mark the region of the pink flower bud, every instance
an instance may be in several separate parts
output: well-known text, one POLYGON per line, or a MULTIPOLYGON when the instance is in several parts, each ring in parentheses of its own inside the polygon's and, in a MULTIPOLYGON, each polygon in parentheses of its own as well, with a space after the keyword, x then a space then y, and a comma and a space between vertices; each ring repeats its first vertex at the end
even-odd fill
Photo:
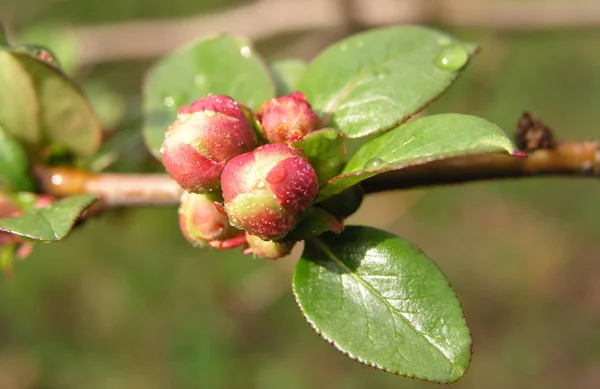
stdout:
POLYGON ((180 227, 184 236, 189 242, 195 246, 202 247, 209 246, 217 248, 233 248, 245 244, 244 232, 237 229, 229 224, 227 216, 220 212, 211 197, 207 195, 184 192, 182 196, 179 211, 179 219, 180 227))
POLYGON ((265 138, 272 143, 279 143, 290 144, 299 141, 307 134, 316 129, 318 121, 318 117, 313 111, 310 105, 306 100, 305 96, 300 92, 294 92, 288 95, 272 99, 265 102, 261 105, 257 113, 257 117, 262 126, 262 128, 265 138))
POLYGON ((304 212, 312 203, 318 191, 318 183, 316 173, 308 161, 292 148, 281 144, 267 144, 249 153, 240 155, 230 160, 225 167, 221 179, 225 208, 231 224, 265 240, 274 240, 282 237, 292 230, 304 212))
POLYGON ((253 235, 246 233, 246 240, 248 247, 242 252, 245 254, 250 254, 264 259, 275 260, 286 256, 290 254, 295 242, 280 242, 265 240, 253 235))
POLYGON ((161 151, 165 168, 181 187, 187 191, 198 193, 206 193, 216 190, 219 186, 221 173, 227 161, 235 156, 253 150, 257 145, 257 140, 254 132, 241 107, 233 100, 226 96, 212 95, 196 101, 189 106, 183 107, 178 111, 178 118, 167 130, 161 151))

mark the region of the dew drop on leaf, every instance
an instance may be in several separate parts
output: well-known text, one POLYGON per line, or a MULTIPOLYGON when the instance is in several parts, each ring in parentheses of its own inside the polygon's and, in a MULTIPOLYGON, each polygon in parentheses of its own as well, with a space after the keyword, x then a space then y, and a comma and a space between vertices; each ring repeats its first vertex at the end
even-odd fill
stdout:
POLYGON ((457 71, 464 67, 467 62, 469 58, 469 54, 467 50, 463 47, 457 44, 453 44, 442 48, 438 54, 435 59, 435 63, 439 68, 450 71, 457 71))
POLYGON ((382 166, 385 162, 383 159, 379 158, 370 158, 364 165, 364 169, 372 169, 377 168, 382 166))

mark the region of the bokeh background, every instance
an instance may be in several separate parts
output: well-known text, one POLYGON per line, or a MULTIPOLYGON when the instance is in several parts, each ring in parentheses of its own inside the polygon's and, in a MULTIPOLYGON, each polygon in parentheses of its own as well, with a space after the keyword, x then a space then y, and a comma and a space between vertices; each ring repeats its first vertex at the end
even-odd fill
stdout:
MULTIPOLYGON (((38 245, 30 258, 16 264, 14 278, 0 278, 0 389, 100 389, 207 388, 433 388, 438 386, 379 372, 349 360, 315 335, 299 314, 291 292, 290 281, 295 257, 274 264, 238 255, 191 248, 179 234, 175 209, 137 209, 112 212, 90 221, 59 244, 38 245)), ((475 351, 470 369, 455 388, 597 388, 600 383, 600 184, 596 179, 538 178, 490 182, 381 194, 368 199, 353 221, 390 230, 419 244, 444 270, 460 297, 472 332, 475 351)), ((267 60, 293 56, 309 59, 330 43, 367 26, 363 1, 331 1, 327 13, 309 9, 322 2, 297 0, 313 15, 304 25, 293 22, 303 15, 272 11, 268 5, 232 0, 0 0, 0 14, 15 42, 49 44, 72 75, 83 84, 107 125, 127 147, 112 169, 124 171, 161 169, 140 147, 140 90, 145 70, 163 53, 209 27, 251 34, 267 60)), ((565 0, 528 2, 503 0, 437 1, 383 1, 387 18, 431 25, 480 44, 482 50, 451 90, 429 108, 429 112, 459 112, 482 116, 512 132, 522 110, 534 111, 563 139, 600 138, 600 44, 599 1, 565 0), (509 6, 514 18, 500 12, 476 13, 499 4, 509 6), (411 11, 407 4, 424 4, 422 9, 411 11), (588 8, 577 17, 570 14, 582 6, 588 8)))

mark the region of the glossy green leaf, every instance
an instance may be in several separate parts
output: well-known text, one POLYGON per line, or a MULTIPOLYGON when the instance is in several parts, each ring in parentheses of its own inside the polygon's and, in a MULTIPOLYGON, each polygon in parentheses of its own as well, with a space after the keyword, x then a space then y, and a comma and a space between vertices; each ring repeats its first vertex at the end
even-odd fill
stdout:
POLYGON ((475 50, 475 46, 453 40, 450 36, 431 29, 413 26, 401 26, 377 29, 358 34, 336 43, 321 54, 310 64, 299 84, 299 89, 306 94, 308 100, 323 119, 324 126, 342 129, 350 139, 390 130, 417 112, 440 95, 450 86, 475 50), (454 48, 450 67, 444 60, 449 47, 454 48), (458 61, 456 53, 460 51, 464 53, 462 66, 457 66, 458 61))
POLYGON ((39 107, 34 83, 27 71, 13 55, 7 51, 0 50, 0 124, 5 130, 16 138, 29 144, 37 144, 41 139, 41 129, 38 121, 39 115, 39 107))
POLYGON ((277 88, 277 95, 280 96, 286 95, 298 90, 297 87, 299 81, 306 71, 307 67, 307 62, 297 59, 282 59, 272 62, 270 66, 277 88))
POLYGON ((0 188, 8 188, 13 191, 31 191, 34 185, 29 173, 29 163, 26 152, 20 142, 18 141, 7 132, 5 132, 0 124, 0 188))
POLYGON ((88 156, 94 153, 100 145, 102 129, 100 123, 80 89, 64 73, 54 66, 25 52, 13 52, 12 54, 23 66, 32 78, 36 88, 40 111, 40 118, 42 130, 49 143, 63 146, 77 155, 88 156))
POLYGON ((74 75, 81 64, 81 55, 82 51, 81 42, 73 32, 60 26, 44 25, 36 25, 29 27, 19 35, 19 42, 32 48, 39 47, 52 54, 56 62, 55 65, 61 68, 67 74, 74 75))
POLYGON ((477 117, 459 114, 439 114, 416 119, 401 125, 393 130, 374 139, 363 145, 350 159, 341 174, 331 179, 320 191, 317 200, 321 200, 331 196, 374 175, 436 160, 470 154, 505 152, 510 153, 516 151, 516 147, 504 131, 494 124, 477 117))
POLYGON ((250 43, 243 39, 229 35, 223 34, 200 41, 166 56, 151 69, 145 82, 143 94, 144 125, 143 132, 147 145, 152 153, 159 159, 165 131, 176 118, 178 108, 191 103, 195 100, 204 97, 208 94, 225 94, 256 109, 262 102, 275 96, 275 86, 267 67, 255 52, 250 43))
POLYGON ((340 234, 327 234, 316 239, 307 241, 304 252, 296 267, 293 280, 293 288, 296 299, 307 321, 325 340, 350 357, 360 362, 389 372, 431 381, 447 383, 458 380, 465 373, 470 361, 471 337, 459 302, 447 280, 436 265, 418 248, 409 242, 383 231, 366 227, 350 226, 340 234))
POLYGON ((0 231, 8 232, 28 239, 47 242, 52 242, 59 241, 67 235, 83 211, 89 207, 98 197, 94 195, 78 195, 59 200, 52 204, 43 208, 30 210, 18 217, 0 219, 0 231))

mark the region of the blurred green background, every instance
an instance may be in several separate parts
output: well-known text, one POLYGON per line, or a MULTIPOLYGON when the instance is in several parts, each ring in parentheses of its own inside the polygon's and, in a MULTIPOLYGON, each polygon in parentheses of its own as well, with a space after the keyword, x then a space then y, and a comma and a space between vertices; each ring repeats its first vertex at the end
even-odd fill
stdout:
MULTIPOLYGON (((294 303, 290 283, 295 257, 272 264, 239 255, 190 248, 179 234, 175 209, 141 209, 110 212, 90 221, 59 244, 37 245, 32 256, 16 264, 16 277, 0 279, 0 389, 50 388, 129 389, 176 388, 422 388, 438 386, 375 371, 348 359, 316 336, 304 321, 294 303)), ((542 178, 493 182, 382 194, 370 198, 352 221, 388 229, 417 243, 440 265, 458 293, 473 333, 474 355, 469 372, 454 388, 598 388, 600 373, 600 184, 592 179, 542 178)), ((600 138, 600 27, 500 31, 442 26, 435 25, 464 39, 480 43, 482 50, 450 92, 429 108, 429 112, 460 112, 483 116, 511 132, 523 110, 536 111, 561 139, 600 138)), ((156 58, 117 59, 80 65, 72 36, 61 34, 56 28, 90 26, 141 19, 181 18, 237 5, 235 0, 0 0, 0 14, 15 41, 48 44, 92 96, 111 131, 128 131, 126 156, 113 167, 118 170, 156 170, 161 168, 142 150, 139 134, 140 92, 143 74, 156 58)), ((360 26, 351 23, 340 28, 280 33, 257 42, 258 48, 269 60, 294 54, 308 59, 328 44, 360 26)))

